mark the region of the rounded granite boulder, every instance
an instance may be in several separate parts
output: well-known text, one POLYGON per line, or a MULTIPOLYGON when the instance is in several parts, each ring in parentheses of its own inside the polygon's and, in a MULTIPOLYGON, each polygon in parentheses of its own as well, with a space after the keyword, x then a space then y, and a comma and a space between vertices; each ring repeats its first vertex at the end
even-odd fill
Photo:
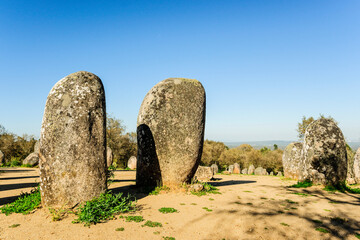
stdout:
POLYGON ((137 124, 138 153, 137 172, 137 177, 136 182, 138 186, 161 185, 165 185, 169 187, 177 187, 186 182, 190 182, 196 171, 200 161, 202 152, 204 135, 205 121, 205 91, 202 85, 199 81, 191 79, 175 78, 171 78, 163 81, 154 86, 147 94, 144 99, 140 108, 137 124))
POLYGON ((347 174, 347 157, 345 140, 342 132, 333 120, 325 118, 321 118, 313 122, 307 127, 304 137, 304 141, 301 159, 301 164, 300 181, 308 180, 317 184, 330 185, 335 185, 342 184, 345 182, 347 174))
POLYGON ((288 178, 297 179, 295 180, 299 179, 300 171, 301 165, 300 167, 301 161, 301 153, 303 145, 304 144, 297 142, 293 142, 295 143, 290 143, 284 150, 282 158, 282 162, 284 171, 284 176, 288 178))
POLYGON ((95 75, 88 72, 82 71, 71 74, 57 82, 50 92, 47 99, 43 118, 40 141, 40 149, 39 153, 40 163, 40 183, 41 197, 43 206, 55 208, 67 207, 72 208, 80 203, 96 197, 107 190, 106 177, 106 121, 105 94, 103 85, 100 79, 95 75))

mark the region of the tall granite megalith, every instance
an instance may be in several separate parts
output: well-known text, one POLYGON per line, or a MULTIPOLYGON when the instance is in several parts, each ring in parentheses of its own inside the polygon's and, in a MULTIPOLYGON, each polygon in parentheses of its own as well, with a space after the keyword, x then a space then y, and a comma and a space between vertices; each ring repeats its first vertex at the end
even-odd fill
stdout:
POLYGON ((40 160, 40 185, 42 200, 42 204, 47 207, 57 208, 64 207, 73 207, 80 203, 91 199, 106 191, 106 118, 105 95, 103 85, 100 79, 95 75, 88 72, 82 71, 71 74, 57 82, 50 92, 47 99, 43 118, 40 141, 40 150, 39 154, 40 160))
POLYGON ((176 187, 185 182, 190 182, 196 171, 201 157, 203 144, 205 121, 205 91, 201 83, 197 80, 177 78, 171 78, 163 81, 154 86, 147 94, 144 99, 140 108, 137 124, 138 151, 137 174, 137 185, 142 186, 157 185, 161 184, 171 187, 176 187))
POLYGON ((297 142, 293 142, 295 143, 290 143, 284 150, 282 158, 282 162, 284 171, 284 176, 288 178, 299 179, 301 166, 300 167, 301 161, 301 153, 303 145, 304 144, 297 142))
POLYGON ((309 180, 315 183, 327 185, 337 185, 345 182, 347 174, 347 160, 346 145, 344 137, 340 129, 333 120, 325 118, 320 118, 309 125, 306 130, 304 138, 303 151, 302 150, 301 165, 302 169, 300 173, 300 181, 309 180))
POLYGON ((357 184, 360 184, 360 148, 358 148, 355 155, 353 165, 352 164, 354 175, 354 179, 357 184))

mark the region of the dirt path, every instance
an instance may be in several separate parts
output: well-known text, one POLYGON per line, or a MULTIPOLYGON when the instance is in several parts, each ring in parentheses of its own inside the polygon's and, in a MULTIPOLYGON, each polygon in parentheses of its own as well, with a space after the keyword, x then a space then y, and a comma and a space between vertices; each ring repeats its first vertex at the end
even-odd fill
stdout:
MULTIPOLYGON (((59 222, 53 222, 46 209, 41 209, 30 215, 14 214, 7 216, 0 214, 0 240, 21 239, 62 239, 66 240, 79 239, 161 239, 168 236, 177 239, 217 239, 325 239, 356 239, 355 234, 360 232, 360 195, 337 193, 331 193, 324 191, 319 187, 313 187, 306 189, 292 189, 286 187, 296 182, 270 176, 228 175, 216 175, 219 180, 211 183, 220 189, 221 194, 213 194, 200 197, 183 193, 170 193, 153 196, 137 195, 139 210, 132 214, 143 216, 145 220, 156 221, 162 223, 164 227, 142 227, 143 223, 127 222, 120 218, 96 225, 89 228, 79 224, 72 224, 73 214, 59 222), (174 207, 179 213, 162 214, 157 210, 162 207, 174 207), (315 229, 321 227, 330 233, 323 233, 315 229), (8 228, 13 224, 21 224, 15 228, 8 228), (120 227, 124 227, 125 231, 114 231, 120 227), (204 207, 213 210, 207 212, 204 207), (299 192, 303 195, 295 194, 299 192)), ((35 186, 38 179, 38 169, 14 168, 0 170, 5 172, 0 173, 0 205, 12 201, 22 191, 29 191, 35 186)), ((132 191, 135 180, 135 171, 116 171, 115 176, 115 182, 109 187, 117 191, 132 191)))

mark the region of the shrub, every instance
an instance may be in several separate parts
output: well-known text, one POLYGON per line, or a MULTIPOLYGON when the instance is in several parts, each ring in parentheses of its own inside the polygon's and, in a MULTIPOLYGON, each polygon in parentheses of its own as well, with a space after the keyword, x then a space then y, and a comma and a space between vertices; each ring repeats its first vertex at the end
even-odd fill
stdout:
POLYGON ((13 202, 6 205, 0 208, 1 212, 5 214, 6 215, 8 215, 12 213, 17 213, 28 214, 35 209, 40 207, 41 201, 41 197, 39 187, 38 187, 34 189, 29 193, 25 193, 21 194, 19 198, 13 202))

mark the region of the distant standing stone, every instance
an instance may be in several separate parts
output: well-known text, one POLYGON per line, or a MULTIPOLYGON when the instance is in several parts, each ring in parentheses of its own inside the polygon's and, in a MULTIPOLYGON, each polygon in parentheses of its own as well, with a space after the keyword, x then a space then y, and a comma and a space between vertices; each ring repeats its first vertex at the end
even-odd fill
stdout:
POLYGON ((270 176, 273 176, 274 174, 272 170, 270 173, 270 176))
POLYGON ((234 167, 233 172, 235 174, 240 174, 241 170, 240 165, 238 163, 234 163, 234 167))
POLYGON ((268 175, 268 173, 265 168, 263 168, 262 175, 268 175))
POLYGON ((285 149, 283 153, 282 160, 284 171, 284 176, 288 178, 299 179, 301 166, 300 167, 301 161, 301 153, 303 145, 304 144, 297 142, 293 142, 295 143, 290 143, 285 149))
POLYGON ((64 207, 73 207, 80 203, 97 197, 107 189, 106 178, 106 121, 105 94, 103 85, 100 79, 92 73, 82 71, 71 74, 57 82, 50 92, 47 99, 43 118, 40 141, 40 185, 42 204, 45 207, 59 208, 64 207))
POLYGON ((38 165, 39 163, 39 154, 34 152, 34 153, 29 154, 23 161, 24 166, 26 164, 33 166, 38 165))
POLYGON ((257 167, 254 171, 255 175, 263 175, 264 172, 262 171, 265 170, 261 167, 257 167))
POLYGON ((39 153, 40 149, 40 142, 38 141, 37 140, 34 146, 34 153, 39 153))
POLYGON ((248 170, 248 174, 250 175, 254 174, 255 169, 254 165, 250 165, 248 170))
POLYGON ((316 184, 333 185, 337 185, 342 183, 346 180, 347 172, 347 162, 346 145, 344 137, 340 129, 333 120, 325 118, 321 118, 315 121, 314 121, 307 127, 304 138, 304 142, 301 161, 302 170, 300 174, 300 181, 309 180, 316 184))
POLYGON ((113 161, 113 156, 112 149, 109 147, 107 147, 107 155, 106 153, 107 157, 107 167, 110 167, 112 165, 113 161))
POLYGON ((4 158, 5 158, 3 153, 0 149, 0 164, 3 164, 4 162, 4 158))
POLYGON ((241 173, 244 174, 248 174, 248 169, 246 168, 242 170, 241 173))
POLYGON ((128 161, 128 168, 132 169, 133 170, 137 168, 137 158, 135 156, 131 156, 128 161))
POLYGON ((196 180, 204 182, 210 181, 213 177, 213 172, 211 168, 212 167, 209 167, 199 166, 196 172, 194 177, 195 179, 196 180))
POLYGON ((203 145, 205 122, 205 91, 201 83, 197 80, 178 78, 171 78, 163 81, 154 86, 147 94, 144 99, 140 108, 137 124, 138 153, 137 174, 137 185, 141 186, 162 184, 175 189, 185 182, 190 182, 194 175, 200 162, 203 145))
POLYGON ((278 172, 277 176, 282 177, 283 176, 282 172, 278 172))
POLYGON ((228 170, 231 174, 233 173, 234 169, 234 165, 229 165, 228 170))
POLYGON ((360 148, 358 148, 358 150, 356 152, 354 159, 353 167, 354 177, 354 181, 358 184, 360 184, 360 148))
POLYGON ((214 175, 217 173, 218 173, 218 168, 217 164, 212 164, 211 167, 212 170, 214 175))

